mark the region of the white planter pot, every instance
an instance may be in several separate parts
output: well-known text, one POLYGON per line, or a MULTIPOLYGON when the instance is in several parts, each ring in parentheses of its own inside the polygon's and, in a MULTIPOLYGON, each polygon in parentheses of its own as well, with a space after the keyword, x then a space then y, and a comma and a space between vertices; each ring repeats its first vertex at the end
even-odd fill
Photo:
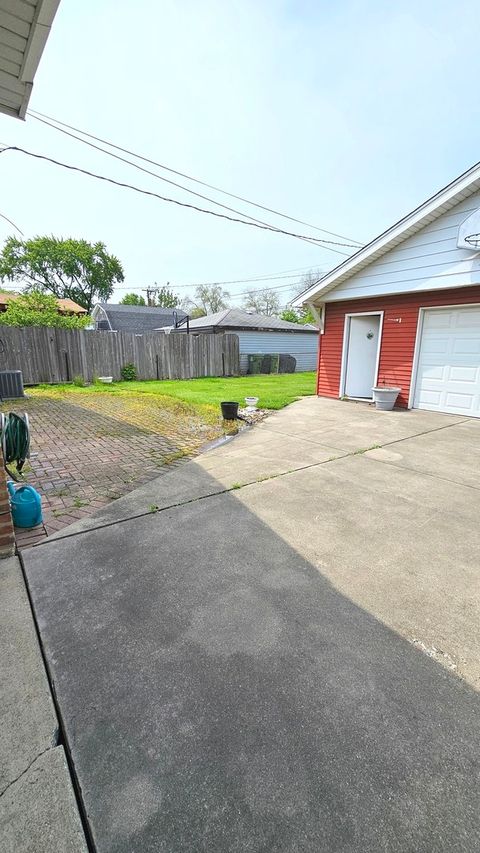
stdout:
POLYGON ((98 381, 104 384, 109 384, 113 382, 113 377, 111 376, 100 376, 102 377, 98 377, 98 381))
POLYGON ((245 400, 246 406, 249 411, 253 411, 256 410, 259 398, 255 397, 246 397, 245 400))
POLYGON ((382 410, 389 411, 393 409, 397 398, 401 390, 401 387, 391 386, 378 386, 372 388, 375 405, 377 409, 382 410))

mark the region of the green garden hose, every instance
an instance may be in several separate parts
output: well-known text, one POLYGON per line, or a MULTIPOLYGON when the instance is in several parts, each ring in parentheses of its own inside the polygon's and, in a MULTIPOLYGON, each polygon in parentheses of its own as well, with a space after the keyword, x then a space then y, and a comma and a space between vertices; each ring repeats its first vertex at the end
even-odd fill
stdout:
POLYGON ((26 413, 22 416, 12 412, 7 415, 1 413, 0 419, 1 439, 4 461, 4 465, 7 472, 12 478, 18 482, 18 478, 8 469, 7 464, 16 463, 16 469, 20 473, 26 460, 29 455, 30 442, 29 421, 26 413))

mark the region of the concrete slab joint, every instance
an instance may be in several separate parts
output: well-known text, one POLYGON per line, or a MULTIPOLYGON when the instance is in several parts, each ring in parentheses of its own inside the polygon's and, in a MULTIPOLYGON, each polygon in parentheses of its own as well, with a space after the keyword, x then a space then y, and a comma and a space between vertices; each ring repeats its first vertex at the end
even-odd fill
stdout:
POLYGON ((15 556, 0 563, 0 834, 0 850, 4 853, 86 853, 85 840, 63 747, 58 744, 58 723, 38 642, 32 614, 19 560, 15 556))
POLYGON ((251 431, 121 499, 57 537, 25 552, 25 569, 56 691, 65 732, 98 853, 155 850, 159 853, 309 851, 479 853, 478 793, 473 782, 480 770, 478 593, 480 421, 424 412, 380 413, 365 407, 311 398, 292 405, 251 431))

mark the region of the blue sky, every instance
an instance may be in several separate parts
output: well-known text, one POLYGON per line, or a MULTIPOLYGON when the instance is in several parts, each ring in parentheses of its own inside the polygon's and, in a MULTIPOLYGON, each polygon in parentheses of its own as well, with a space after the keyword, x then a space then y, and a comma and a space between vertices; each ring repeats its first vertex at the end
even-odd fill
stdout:
MULTIPOLYGON (((390 4, 382 2, 325 2, 230 0, 138 0, 135 4, 121 0, 62 0, 36 79, 30 107, 112 140, 189 174, 317 225, 366 242, 480 159, 479 128, 475 83, 480 67, 477 37, 478 2, 463 0, 455 4, 441 0, 390 4)), ((174 285, 247 278, 297 268, 330 268, 341 257, 302 241, 228 223, 74 175, 12 152, 0 157, 1 212, 13 219, 28 236, 43 233, 103 240, 122 261, 129 290, 169 281, 174 285)), ((189 202, 187 194, 110 159, 27 118, 25 124, 0 115, 0 142, 17 145, 189 202)), ((216 199, 290 230, 288 222, 216 195, 216 199)), ((12 229, 0 219, 1 241, 12 229)), ((244 292, 246 284, 231 285, 231 294, 244 292)), ((301 225, 291 229, 317 235, 301 225)), ((184 296, 190 289, 182 285, 177 291, 184 296)))

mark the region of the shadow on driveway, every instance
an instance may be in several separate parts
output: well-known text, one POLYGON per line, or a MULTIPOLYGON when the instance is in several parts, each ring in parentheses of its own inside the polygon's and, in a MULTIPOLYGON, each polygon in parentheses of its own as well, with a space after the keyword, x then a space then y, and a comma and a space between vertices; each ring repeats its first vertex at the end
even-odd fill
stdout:
POLYGON ((98 853, 153 851, 157 853, 284 853, 401 851, 467 853, 479 850, 479 698, 467 685, 335 590, 324 576, 264 523, 233 492, 216 494, 218 483, 196 466, 196 484, 206 497, 153 514, 44 544, 23 554, 27 578, 74 768, 98 853))

